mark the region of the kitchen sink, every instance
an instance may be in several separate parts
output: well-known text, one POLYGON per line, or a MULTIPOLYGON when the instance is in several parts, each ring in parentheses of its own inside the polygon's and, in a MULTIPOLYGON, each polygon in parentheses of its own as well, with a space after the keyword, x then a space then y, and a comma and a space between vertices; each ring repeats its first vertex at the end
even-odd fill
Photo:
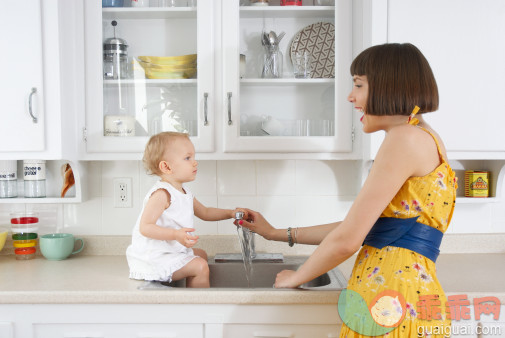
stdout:
MULTIPOLYGON (((210 288, 234 288, 238 289, 263 288, 273 289, 273 286, 277 273, 285 269, 296 270, 308 257, 297 257, 287 256, 282 263, 276 263, 254 262, 252 277, 250 283, 248 283, 243 262, 229 262, 227 263, 215 262, 214 258, 209 259, 210 277, 210 288)), ((311 290, 340 290, 346 287, 347 281, 340 269, 336 268, 302 285, 301 288, 311 290)), ((161 285, 178 288, 185 288, 185 280, 181 280, 169 283, 161 282, 161 285)))

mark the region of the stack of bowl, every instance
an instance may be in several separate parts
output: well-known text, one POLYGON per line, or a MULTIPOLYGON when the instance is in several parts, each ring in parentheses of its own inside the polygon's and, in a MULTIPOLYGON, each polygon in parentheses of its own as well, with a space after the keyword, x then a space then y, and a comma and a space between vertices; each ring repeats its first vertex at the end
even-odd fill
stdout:
POLYGON ((11 215, 11 227, 14 251, 17 260, 26 260, 35 258, 38 233, 37 235, 39 219, 35 213, 16 213, 11 215))
POLYGON ((146 77, 149 79, 182 79, 195 78, 197 70, 197 54, 191 54, 187 55, 167 57, 147 56, 138 56, 138 62, 145 72, 146 77))

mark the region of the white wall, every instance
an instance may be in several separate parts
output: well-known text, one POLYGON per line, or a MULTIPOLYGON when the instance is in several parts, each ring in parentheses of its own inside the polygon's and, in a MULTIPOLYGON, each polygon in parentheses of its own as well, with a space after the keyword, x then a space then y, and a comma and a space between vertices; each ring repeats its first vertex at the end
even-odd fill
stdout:
MULTIPOLYGON (((204 205, 226 208, 246 207, 260 211, 277 227, 300 226, 319 224, 343 219, 359 189, 361 161, 340 161, 270 160, 268 161, 200 161, 197 179, 187 186, 204 205)), ((40 233, 64 231, 85 235, 129 235, 140 211, 143 198, 156 178, 146 175, 140 161, 93 161, 87 163, 88 177, 87 181, 89 196, 83 203, 55 205, 35 204, 30 205, 0 204, 0 224, 9 224, 9 211, 26 208, 40 212, 41 220, 40 233), (131 177, 133 182, 133 208, 113 208, 113 189, 112 179, 116 177, 131 177)), ((448 233, 505 233, 505 201, 495 203, 469 204, 458 204, 448 233)), ((196 220, 195 224, 198 234, 235 234, 236 230, 231 221, 207 222, 196 220)), ((460 190, 464 183, 460 180, 460 190)))

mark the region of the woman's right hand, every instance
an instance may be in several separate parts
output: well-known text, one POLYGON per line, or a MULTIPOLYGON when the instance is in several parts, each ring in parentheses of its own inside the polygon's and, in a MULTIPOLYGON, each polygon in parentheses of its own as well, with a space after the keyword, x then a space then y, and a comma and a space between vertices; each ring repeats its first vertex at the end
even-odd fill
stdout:
POLYGON ((190 248, 194 246, 197 242, 199 236, 194 236, 193 233, 196 230, 193 228, 183 228, 176 230, 175 237, 175 238, 179 243, 188 248, 190 248))
POLYGON ((270 236, 275 229, 260 213, 249 209, 245 209, 248 214, 247 220, 241 220, 234 224, 247 228, 256 233, 267 239, 271 239, 270 236))

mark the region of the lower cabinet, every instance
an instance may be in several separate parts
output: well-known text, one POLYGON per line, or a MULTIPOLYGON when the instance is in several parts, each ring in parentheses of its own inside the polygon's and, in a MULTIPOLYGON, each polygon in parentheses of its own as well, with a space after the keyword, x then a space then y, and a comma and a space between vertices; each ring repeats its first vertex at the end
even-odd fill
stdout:
POLYGON ((243 338, 282 338, 286 337, 293 338, 322 337, 328 338, 331 337, 339 337, 339 333, 341 325, 300 325, 296 324, 272 325, 253 325, 232 324, 224 326, 224 330, 223 338, 234 338, 238 337, 243 338))
POLYGON ((141 324, 137 323, 125 324, 90 324, 33 324, 34 338, 131 338, 166 338, 173 337, 204 338, 204 324, 141 324))
POLYGON ((341 325, 336 304, 162 304, 0 304, 0 337, 15 338, 183 338, 246 338, 250 337, 271 338, 277 337, 304 338, 320 338, 338 337, 341 325))

